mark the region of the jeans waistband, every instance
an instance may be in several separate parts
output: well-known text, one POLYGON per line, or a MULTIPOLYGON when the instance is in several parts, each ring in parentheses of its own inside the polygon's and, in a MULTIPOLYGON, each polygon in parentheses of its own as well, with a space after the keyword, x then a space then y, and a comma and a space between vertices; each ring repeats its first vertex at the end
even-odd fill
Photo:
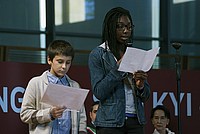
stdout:
POLYGON ((125 113, 126 117, 137 117, 137 114, 126 113, 126 115, 125 113))

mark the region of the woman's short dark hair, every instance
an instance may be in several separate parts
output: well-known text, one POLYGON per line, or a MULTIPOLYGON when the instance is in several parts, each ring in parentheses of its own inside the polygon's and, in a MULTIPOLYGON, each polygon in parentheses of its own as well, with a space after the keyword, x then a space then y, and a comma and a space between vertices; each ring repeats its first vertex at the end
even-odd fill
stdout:
POLYGON ((166 118, 170 119, 170 111, 163 105, 157 105, 156 107, 151 110, 151 114, 150 118, 152 119, 154 116, 154 114, 156 110, 160 110, 164 111, 165 117, 168 117, 166 118))

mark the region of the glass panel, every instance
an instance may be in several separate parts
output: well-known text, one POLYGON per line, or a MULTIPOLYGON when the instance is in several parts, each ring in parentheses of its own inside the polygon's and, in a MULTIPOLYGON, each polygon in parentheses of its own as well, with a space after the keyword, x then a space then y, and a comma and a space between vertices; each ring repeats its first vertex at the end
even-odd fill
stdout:
MULTIPOLYGON (((200 56, 200 44, 193 44, 181 43, 181 47, 179 48, 179 52, 181 55, 188 56, 200 56)), ((176 51, 174 47, 173 49, 172 45, 169 50, 169 54, 176 54, 176 51)))
POLYGON ((38 63, 42 63, 45 64, 46 62, 46 54, 45 50, 28 50, 24 49, 23 51, 23 47, 20 51, 20 49, 13 48, 9 48, 8 50, 7 48, 7 56, 8 54, 6 61, 24 62, 38 63))
POLYGON ((152 48, 152 41, 133 41, 133 46, 140 49, 148 50, 152 48))
POLYGON ((100 39, 98 38, 91 38, 87 37, 89 38, 85 37, 86 38, 81 37, 77 37, 73 36, 74 37, 67 36, 69 37, 65 36, 66 37, 62 36, 57 36, 56 39, 63 39, 68 41, 73 45, 74 49, 79 50, 86 50, 90 51, 91 50, 97 46, 100 45, 100 39))
POLYGON ((0 28, 18 29, 35 30, 39 30, 39 4, 38 0, 1 0, 0 17, 0 28))
POLYGON ((76 52, 75 53, 75 57, 73 63, 73 64, 78 65, 88 65, 88 56, 91 50, 98 46, 99 44, 100 46, 100 39, 96 38, 89 38, 73 37, 69 37, 57 36, 56 39, 62 39, 66 40, 70 42, 74 48, 76 52))
POLYGON ((24 34, 15 34, 7 33, 9 34, 5 33, 0 33, 0 45, 5 46, 3 45, 8 46, 20 46, 31 47, 40 48, 40 35, 24 34))
MULTIPOLYGON (((62 14, 62 18, 63 22, 58 25, 56 25, 56 31, 59 32, 87 34, 95 34, 100 35, 102 30, 102 25, 104 17, 108 10, 112 8, 117 6, 121 6, 128 9, 131 12, 134 23, 136 27, 135 28, 135 36, 150 36, 151 38, 152 32, 152 4, 151 0, 143 2, 144 1, 138 1, 128 0, 124 2, 120 0, 103 0, 99 1, 91 0, 78 0, 80 1, 78 5, 73 3, 74 0, 62 0, 62 8, 58 7, 55 7, 55 13, 59 10, 62 14), (73 10, 74 14, 73 16, 76 16, 76 14, 83 15, 79 18, 80 20, 79 21, 71 22, 70 19, 70 15, 73 10)), ((55 5, 59 5, 60 0, 59 1, 55 1, 55 5)), ((57 18, 55 18, 56 20, 55 21, 61 17, 57 18)))
POLYGON ((188 60, 188 69, 192 70, 196 70, 194 69, 199 70, 200 68, 200 57, 189 57, 188 60))
POLYGON ((73 61, 73 65, 79 65, 88 66, 88 58, 89 54, 85 53, 76 52, 75 57, 73 61))
POLYGON ((200 17, 199 19, 198 14, 200 10, 200 1, 192 1, 188 2, 185 2, 176 4, 172 3, 171 2, 170 11, 170 34, 171 38, 182 39, 199 39, 200 30, 196 30, 199 29, 200 29, 199 23, 197 22, 200 22, 200 17))

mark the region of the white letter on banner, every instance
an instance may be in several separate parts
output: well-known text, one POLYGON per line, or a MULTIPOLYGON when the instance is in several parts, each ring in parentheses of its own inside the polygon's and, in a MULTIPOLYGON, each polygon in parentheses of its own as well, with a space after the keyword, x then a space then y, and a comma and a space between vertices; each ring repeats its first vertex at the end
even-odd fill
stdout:
POLYGON ((3 111, 4 112, 8 112, 8 88, 7 87, 3 87, 3 100, 1 96, 0 98, 0 105, 3 111))
POLYGON ((163 103, 162 103, 165 98, 166 97, 168 93, 164 92, 160 98, 159 101, 157 97, 157 92, 153 92, 153 108, 157 106, 158 105, 163 105, 163 103), (157 100, 158 100, 158 101, 157 102, 157 100))
POLYGON ((191 93, 187 93, 187 116, 191 116, 192 111, 191 104, 192 106, 191 101, 191 93))
MULTIPOLYGON (((11 106, 14 112, 19 113, 21 109, 22 108, 17 108, 15 104, 15 97, 18 92, 23 93, 24 93, 25 89, 21 87, 16 87, 12 90, 11 95, 11 106)), ((18 102, 21 103, 22 103, 23 98, 18 98, 18 102)))
MULTIPOLYGON (((176 99, 174 95, 174 93, 170 92, 169 94, 175 109, 175 116, 179 115, 178 114, 177 100, 176 99)), ((180 93, 180 105, 182 100, 183 99, 184 93, 180 93)))

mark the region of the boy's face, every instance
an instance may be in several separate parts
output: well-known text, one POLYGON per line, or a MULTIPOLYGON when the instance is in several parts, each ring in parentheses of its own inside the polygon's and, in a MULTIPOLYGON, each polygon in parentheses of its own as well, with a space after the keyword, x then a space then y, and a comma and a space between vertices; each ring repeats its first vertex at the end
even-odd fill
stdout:
POLYGON ((70 67, 72 62, 72 58, 71 56, 57 55, 53 58, 53 61, 51 61, 48 57, 48 63, 51 67, 50 73, 51 73, 56 76, 60 78, 64 76, 68 71, 70 67))

